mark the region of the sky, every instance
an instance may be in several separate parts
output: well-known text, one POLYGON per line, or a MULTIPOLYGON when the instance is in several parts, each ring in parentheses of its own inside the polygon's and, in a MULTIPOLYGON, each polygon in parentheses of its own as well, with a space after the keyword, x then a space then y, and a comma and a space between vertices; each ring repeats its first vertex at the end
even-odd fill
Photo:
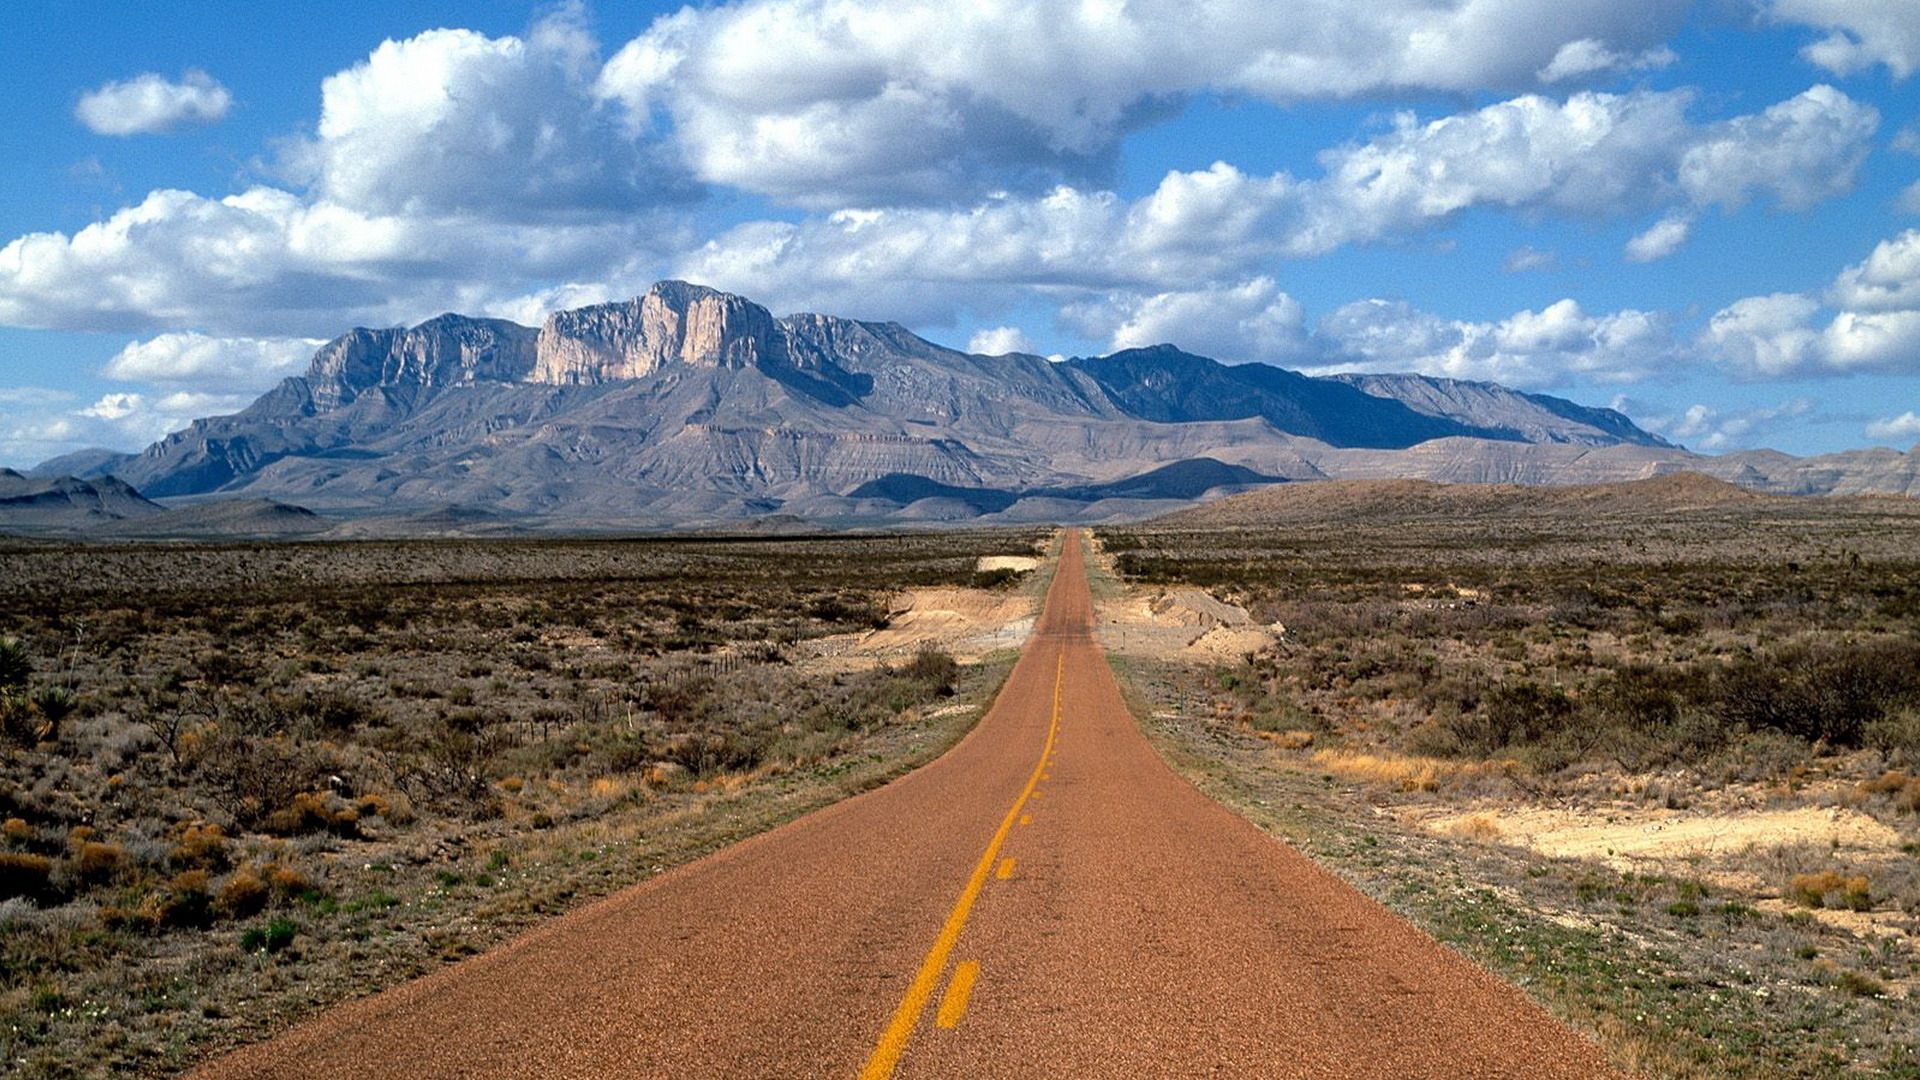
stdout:
POLYGON ((551 310, 632 297, 670 276, 741 294, 774 309, 896 321, 939 343, 991 354, 1092 355, 1165 341, 1228 362, 1263 361, 1306 372, 1401 371, 1484 381, 1620 409, 1644 427, 1701 453, 1770 447, 1801 455, 1920 441, 1920 0, 744 0, 706 5, 305 0, 301 4, 15 0, 0 6, 0 462, 19 469, 88 446, 132 451, 200 416, 233 412, 305 364, 319 344, 355 326, 411 325, 448 310, 536 324, 551 310))

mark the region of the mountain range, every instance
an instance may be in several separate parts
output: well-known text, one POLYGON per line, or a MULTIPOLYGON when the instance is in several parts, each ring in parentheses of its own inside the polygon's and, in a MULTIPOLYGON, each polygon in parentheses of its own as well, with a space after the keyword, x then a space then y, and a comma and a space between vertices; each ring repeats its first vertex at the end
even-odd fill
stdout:
POLYGON ((541 327, 447 314, 410 328, 356 329, 319 348, 305 375, 287 379, 238 414, 199 420, 134 455, 88 450, 44 463, 28 474, 45 482, 115 477, 149 499, 239 498, 297 504, 339 516, 495 523, 517 519, 659 525, 738 521, 774 514, 828 522, 923 520, 1095 520, 1159 512, 1215 492, 1292 480, 1363 477, 1558 484, 1630 480, 1679 471, 1702 472, 1757 489, 1785 493, 1915 493, 1916 456, 1877 449, 1803 460, 1768 451, 1705 458, 1669 444, 1614 411, 1483 383, 1404 375, 1308 376, 1262 364, 1226 364, 1165 345, 1060 361, 1029 355, 981 356, 944 348, 895 325, 804 313, 780 318, 745 298, 669 280, 633 300, 553 313, 541 327))

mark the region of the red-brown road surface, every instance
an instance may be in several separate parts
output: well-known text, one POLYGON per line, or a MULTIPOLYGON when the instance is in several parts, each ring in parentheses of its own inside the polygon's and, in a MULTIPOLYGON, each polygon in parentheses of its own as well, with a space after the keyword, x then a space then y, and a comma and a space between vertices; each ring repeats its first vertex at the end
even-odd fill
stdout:
POLYGON ((993 708, 951 753, 897 782, 808 816, 559 919, 498 950, 327 1013, 281 1037, 212 1062, 195 1077, 596 1077, 938 1077, 1585 1078, 1611 1076, 1597 1050, 1524 998, 1199 793, 1162 763, 1141 736, 1091 635, 1091 606, 1077 534, 1070 537, 1037 631, 993 708))

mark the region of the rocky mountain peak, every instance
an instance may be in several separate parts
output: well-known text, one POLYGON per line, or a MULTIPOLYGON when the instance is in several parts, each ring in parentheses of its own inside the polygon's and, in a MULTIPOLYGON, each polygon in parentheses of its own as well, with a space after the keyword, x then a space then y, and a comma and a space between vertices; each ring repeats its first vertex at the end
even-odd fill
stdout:
POLYGON ((508 382, 523 380, 534 365, 534 331, 504 320, 473 318, 448 313, 411 328, 355 329, 322 347, 313 358, 306 377, 317 409, 338 408, 373 387, 436 388, 479 381, 508 382))
POLYGON ((662 281, 633 300, 553 313, 539 331, 536 362, 528 381, 557 384, 592 384, 643 377, 674 363, 706 368, 743 368, 785 359, 784 335, 766 308, 740 297, 680 281, 662 281))

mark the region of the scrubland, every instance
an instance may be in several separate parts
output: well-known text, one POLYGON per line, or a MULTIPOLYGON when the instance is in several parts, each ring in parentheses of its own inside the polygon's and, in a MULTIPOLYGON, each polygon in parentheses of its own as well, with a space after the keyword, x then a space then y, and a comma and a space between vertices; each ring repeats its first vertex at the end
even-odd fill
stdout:
POLYGON ((113 546, 12 543, 0 548, 0 1058, 13 1076, 168 1075, 222 1047, 257 1039, 314 1010, 484 949, 538 920, 885 779, 931 757, 964 733, 1006 670, 1006 654, 964 667, 937 647, 849 664, 847 644, 888 623, 891 599, 908 586, 1038 591, 1029 573, 976 569, 980 555, 1032 555, 1042 533, 856 539, 413 542, 113 546))
POLYGON ((1725 506, 1586 514, 1560 509, 1398 517, 1339 513, 1217 529, 1102 529, 1108 608, 1148 591, 1201 587, 1270 629, 1264 646, 1207 663, 1115 643, 1116 658, 1161 749, 1206 788, 1530 992, 1602 1041, 1621 1063, 1654 1077, 1920 1076, 1920 518, 1908 500, 1769 500, 1725 506))

